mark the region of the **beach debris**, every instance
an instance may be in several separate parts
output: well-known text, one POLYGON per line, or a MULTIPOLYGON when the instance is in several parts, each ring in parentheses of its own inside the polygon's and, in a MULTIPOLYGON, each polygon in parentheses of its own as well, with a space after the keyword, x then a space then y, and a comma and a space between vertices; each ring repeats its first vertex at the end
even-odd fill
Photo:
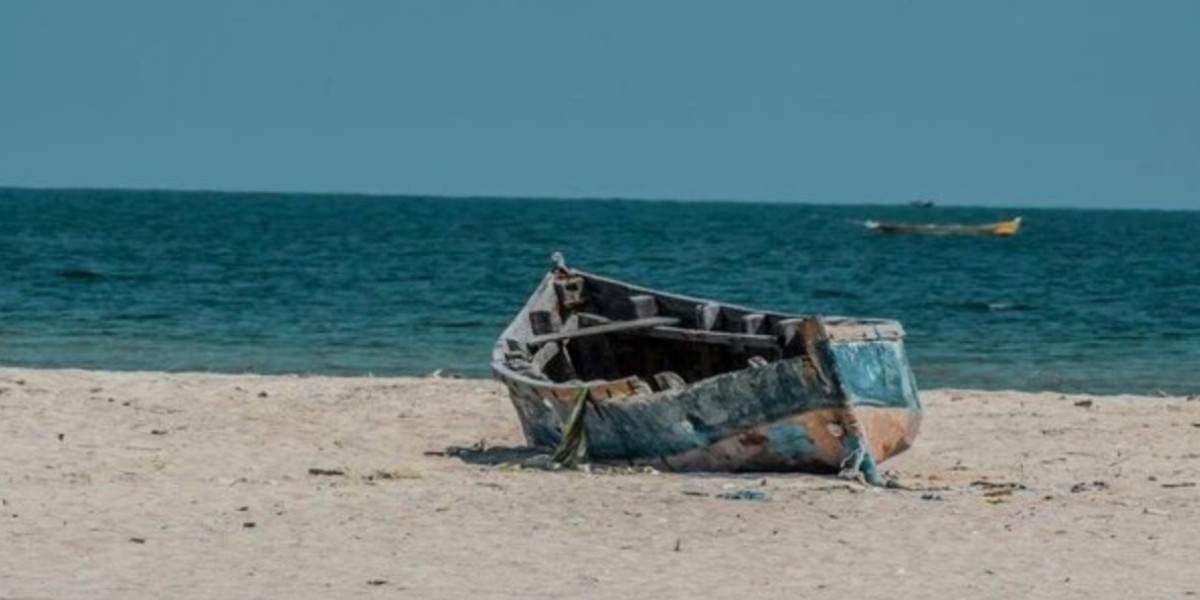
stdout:
POLYGON ((1149 515, 1160 516, 1170 516, 1170 512, 1165 510, 1157 509, 1147 507, 1143 509, 1143 514, 1149 515))
POLYGON ((1169 397, 1169 394, 1168 394, 1162 390, 1155 390, 1155 394, 1160 397, 1164 398, 1169 397))
POLYGON ((743 488, 739 489, 729 490, 716 494, 716 498, 727 500, 743 501, 765 501, 769 500, 768 494, 760 490, 743 488))
POLYGON ((388 580, 378 579, 367 580, 367 585, 372 586, 381 586, 387 584, 388 580))
POLYGON ((1074 406, 1079 407, 1085 408, 1092 407, 1094 403, 1094 401, 1090 399, 1085 399, 1074 402, 1074 406))
POLYGON ((423 477, 421 473, 412 467, 405 466, 390 470, 378 469, 362 477, 365 481, 372 482, 378 480, 403 480, 420 479, 423 477))
POLYGON ((345 476, 346 474, 344 470, 338 469, 331 469, 314 467, 308 469, 308 474, 316 476, 345 476))
POLYGON ((944 497, 940 493, 934 492, 927 492, 921 495, 921 500, 932 501, 943 501, 944 497))
POLYGON ((701 497, 707 497, 711 495, 706 492, 697 490, 683 490, 682 492, 684 495, 701 497))
POLYGON ((256 523, 251 521, 247 521, 242 523, 242 527, 247 529, 251 529, 256 527, 256 523))
POLYGON ((268 393, 265 391, 260 391, 258 395, 259 398, 265 398, 269 397, 268 393))
POLYGON ((1085 492, 1106 490, 1110 488, 1107 482, 1100 480, 1089 482, 1082 482, 1074 484, 1070 489, 1070 493, 1080 493, 1085 492))
POLYGON ((1161 487, 1166 488, 1185 488, 1194 487, 1197 485, 1196 482, 1192 482, 1183 482, 1165 483, 1161 484, 1161 487))
POLYGON ((145 538, 137 537, 133 537, 129 538, 130 542, 139 544, 143 544, 147 543, 145 538))
POLYGON ((1020 483, 1014 482, 994 482, 986 480, 976 480, 969 484, 970 487, 984 490, 986 496, 986 492, 1001 490, 1005 490, 1009 492, 1017 490, 1025 490, 1026 486, 1020 483))
POLYGON ((1014 482, 993 482, 985 480, 976 480, 971 483, 970 487, 976 489, 983 490, 982 495, 988 503, 996 504, 1006 502, 1013 493, 1018 490, 1024 490, 1027 488, 1023 484, 1014 482))
POLYGON ((165 435, 167 432, 167 430, 161 429, 153 429, 149 432, 153 435, 165 435))
POLYGON ((675 542, 674 548, 674 552, 680 552, 681 550, 681 539, 677 538, 675 542))
POLYGON ((65 437, 65 434, 61 433, 58 433, 57 436, 58 441, 63 441, 65 437))

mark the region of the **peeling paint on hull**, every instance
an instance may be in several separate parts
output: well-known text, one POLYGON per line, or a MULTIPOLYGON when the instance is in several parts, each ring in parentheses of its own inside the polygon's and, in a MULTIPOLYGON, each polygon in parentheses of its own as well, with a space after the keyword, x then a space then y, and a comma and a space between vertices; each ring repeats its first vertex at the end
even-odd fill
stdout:
MULTIPOLYGON (((865 355, 859 344, 838 363, 838 376, 846 391, 828 388, 799 361, 783 361, 710 378, 682 390, 598 401, 585 416, 594 459, 652 465, 663 469, 731 471, 829 471, 838 469, 845 455, 847 412, 854 414, 875 460, 886 460, 911 446, 918 432, 922 414, 918 394, 900 348, 867 351, 865 355), (880 367, 879 362, 890 354, 891 363, 880 367)), ((497 373, 498 378, 506 383, 531 445, 552 448, 561 441, 561 424, 567 422, 572 406, 569 396, 497 373)), ((843 356, 837 344, 833 356, 843 356)))

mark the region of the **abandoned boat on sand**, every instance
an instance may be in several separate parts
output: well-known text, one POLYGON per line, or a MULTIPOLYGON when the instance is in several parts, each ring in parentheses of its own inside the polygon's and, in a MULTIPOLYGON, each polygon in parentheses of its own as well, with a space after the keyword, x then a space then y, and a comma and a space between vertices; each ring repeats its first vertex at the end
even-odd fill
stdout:
POLYGON ((914 379, 904 351, 902 326, 896 321, 779 314, 658 292, 569 268, 556 253, 555 265, 511 324, 502 333, 493 351, 493 372, 507 386, 529 445, 559 449, 558 460, 570 454, 585 460, 617 461, 672 470, 843 471, 879 483, 875 464, 909 448, 918 432, 922 411, 914 379))

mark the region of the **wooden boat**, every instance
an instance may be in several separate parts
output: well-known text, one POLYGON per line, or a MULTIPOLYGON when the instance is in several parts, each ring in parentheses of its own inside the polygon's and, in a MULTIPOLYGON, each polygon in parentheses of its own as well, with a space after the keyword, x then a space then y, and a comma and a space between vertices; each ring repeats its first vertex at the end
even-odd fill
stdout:
POLYGON ((879 483, 875 464, 909 448, 918 432, 922 411, 915 383, 904 349, 902 325, 892 320, 790 315, 756 310, 650 290, 567 267, 556 252, 554 266, 494 346, 493 372, 507 387, 529 445, 564 450, 574 446, 590 460, 621 462, 672 470, 842 471, 879 483))
POLYGON ((952 235, 997 236, 1014 236, 1018 231, 1021 224, 1021 216, 1012 220, 996 223, 977 225, 945 224, 905 224, 868 221, 863 224, 868 228, 882 233, 897 234, 952 235))
POLYGON ((931 208, 935 205, 934 201, 930 200, 914 200, 910 202, 910 206, 921 208, 931 208))

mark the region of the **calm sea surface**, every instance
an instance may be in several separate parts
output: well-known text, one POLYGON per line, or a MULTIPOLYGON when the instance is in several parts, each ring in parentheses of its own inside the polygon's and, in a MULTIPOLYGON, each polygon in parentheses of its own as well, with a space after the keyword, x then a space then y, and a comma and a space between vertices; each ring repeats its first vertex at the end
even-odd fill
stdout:
POLYGON ((105 191, 0 190, 0 365, 229 372, 412 375, 438 370, 486 378, 492 342, 545 273, 551 251, 561 250, 573 266, 665 290, 790 312, 892 317, 906 325, 910 357, 921 386, 1067 391, 1200 393, 1200 212, 1091 211, 615 201, 477 199, 105 191), (1010 218, 1022 214, 1026 225, 1015 239, 881 236, 864 230, 860 221, 983 222, 1010 218))

